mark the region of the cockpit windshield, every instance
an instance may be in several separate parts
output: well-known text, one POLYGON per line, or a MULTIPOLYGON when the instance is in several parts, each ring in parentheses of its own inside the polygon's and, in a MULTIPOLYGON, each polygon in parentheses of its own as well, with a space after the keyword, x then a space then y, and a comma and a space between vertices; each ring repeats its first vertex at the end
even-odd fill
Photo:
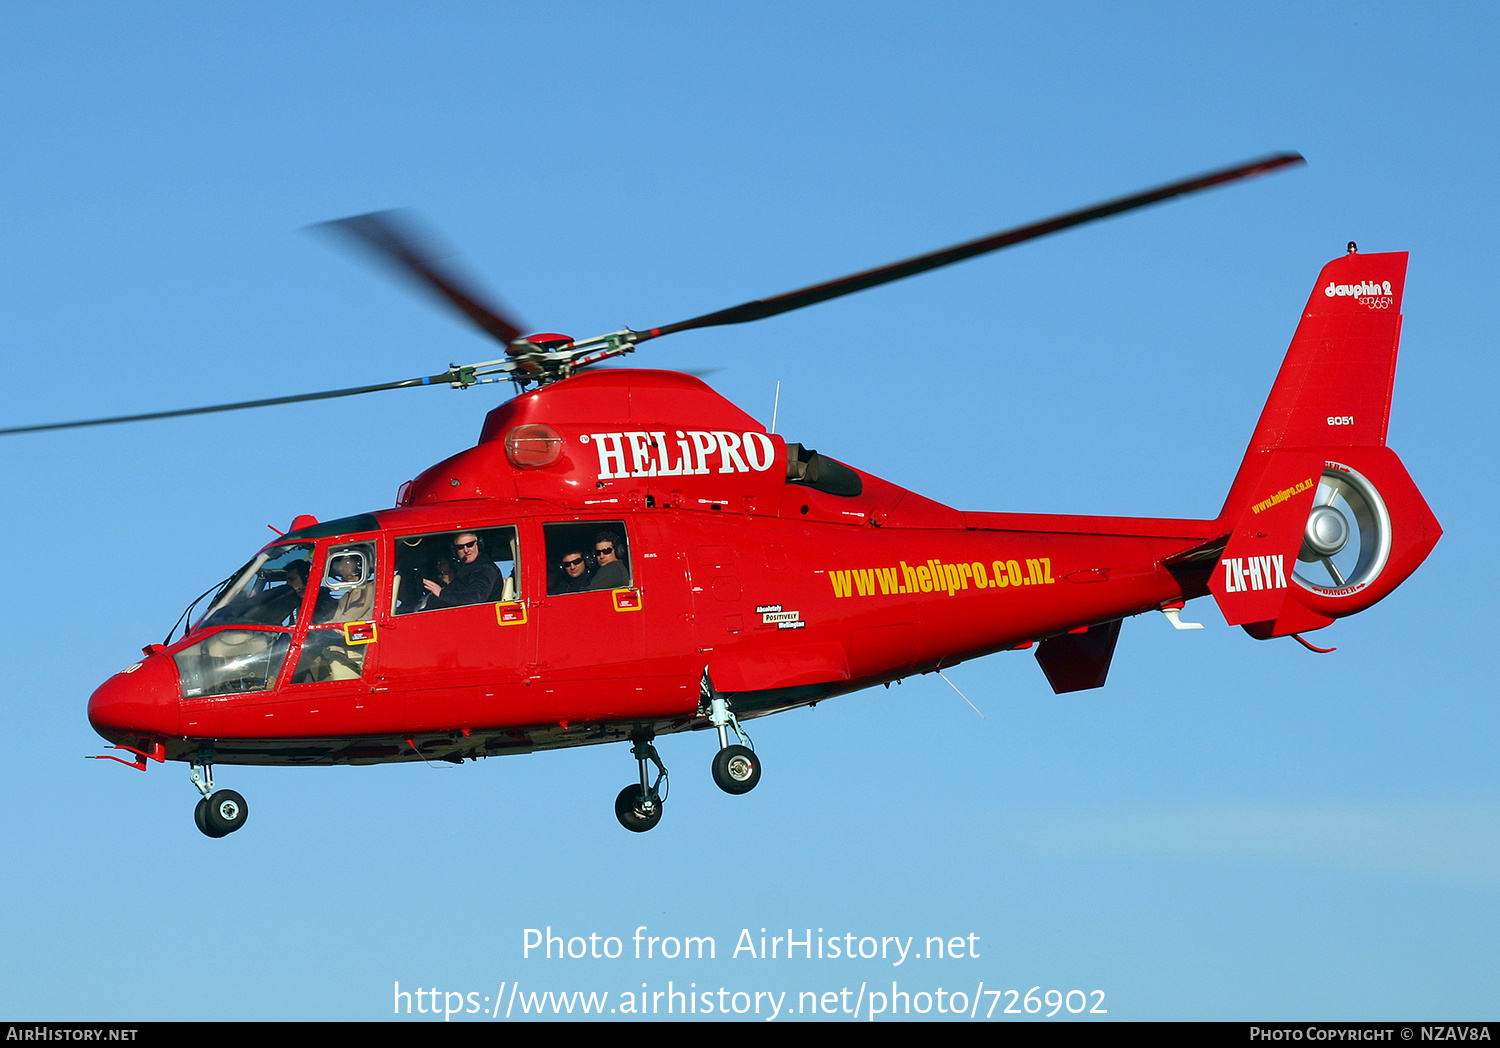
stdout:
POLYGON ((207 612, 192 628, 238 625, 282 626, 295 624, 307 589, 313 548, 313 543, 298 543, 270 547, 262 552, 230 579, 214 598, 207 612))

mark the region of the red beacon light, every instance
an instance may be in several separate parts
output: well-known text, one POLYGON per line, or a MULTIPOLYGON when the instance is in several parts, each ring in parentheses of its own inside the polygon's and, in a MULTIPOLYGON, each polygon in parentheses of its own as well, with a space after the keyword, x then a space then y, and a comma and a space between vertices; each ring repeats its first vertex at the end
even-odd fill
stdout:
POLYGON ((533 423, 514 426, 505 436, 505 450, 508 461, 518 469, 539 469, 553 465, 561 457, 563 440, 559 433, 549 425, 533 423))

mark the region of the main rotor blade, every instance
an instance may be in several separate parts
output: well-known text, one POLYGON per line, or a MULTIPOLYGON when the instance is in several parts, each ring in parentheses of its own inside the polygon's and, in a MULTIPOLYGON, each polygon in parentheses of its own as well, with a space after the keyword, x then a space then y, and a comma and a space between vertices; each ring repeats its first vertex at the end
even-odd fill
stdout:
POLYGON ((637 342, 689 329, 742 323, 777 315, 938 268, 1069 228, 1190 193, 1306 162, 1299 153, 1282 153, 1134 194, 888 265, 766 299, 756 300, 670 325, 640 331, 637 342))
POLYGON ((171 418, 351 396, 385 390, 435 384, 448 384, 453 377, 451 373, 373 385, 193 408, 57 423, 5 428, 0 430, 0 436, 171 418))
POLYGON ((468 280, 461 278, 437 256, 422 246, 436 243, 429 235, 418 236, 410 216, 394 211, 381 211, 320 223, 316 228, 342 232, 356 239, 399 270, 454 306, 482 330, 506 346, 523 334, 520 325, 495 303, 486 301, 468 280))

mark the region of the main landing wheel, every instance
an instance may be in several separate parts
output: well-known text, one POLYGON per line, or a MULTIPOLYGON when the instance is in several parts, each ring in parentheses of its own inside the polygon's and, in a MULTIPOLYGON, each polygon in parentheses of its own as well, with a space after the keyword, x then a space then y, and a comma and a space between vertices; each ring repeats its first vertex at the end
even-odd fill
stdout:
POLYGON ((195 809, 194 817, 199 829, 209 837, 217 838, 225 836, 243 827, 248 814, 248 807, 243 797, 234 790, 221 790, 200 801, 195 809))
POLYGON ((645 832, 653 828, 661 819, 663 808, 661 798, 652 796, 648 801, 641 785, 633 784, 623 789, 616 798, 615 811, 617 818, 623 827, 633 832, 645 832))
POLYGON ((735 795, 748 793, 758 784, 761 774, 761 765, 753 751, 743 745, 730 745, 719 750, 712 763, 712 775, 715 782, 723 791, 735 795))

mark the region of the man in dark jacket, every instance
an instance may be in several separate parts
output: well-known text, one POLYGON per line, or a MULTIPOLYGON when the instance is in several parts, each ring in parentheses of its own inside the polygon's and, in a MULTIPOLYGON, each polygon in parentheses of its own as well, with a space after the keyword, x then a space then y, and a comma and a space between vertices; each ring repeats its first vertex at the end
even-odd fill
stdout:
POLYGON ((581 550, 569 550, 562 555, 559 561, 563 576, 556 582, 551 590, 552 594, 570 594, 588 591, 590 581, 585 558, 581 550))
POLYGON ((628 568, 624 562, 624 552, 621 539, 612 532, 600 532, 595 539, 594 550, 598 567, 589 585, 590 590, 609 590, 630 587, 630 577, 628 568))
POLYGON ((455 607, 489 602, 498 587, 500 576, 498 567, 482 555, 483 542, 474 532, 461 532, 453 538, 453 554, 454 578, 447 586, 428 578, 423 579, 423 586, 431 596, 426 605, 427 609, 455 607))

